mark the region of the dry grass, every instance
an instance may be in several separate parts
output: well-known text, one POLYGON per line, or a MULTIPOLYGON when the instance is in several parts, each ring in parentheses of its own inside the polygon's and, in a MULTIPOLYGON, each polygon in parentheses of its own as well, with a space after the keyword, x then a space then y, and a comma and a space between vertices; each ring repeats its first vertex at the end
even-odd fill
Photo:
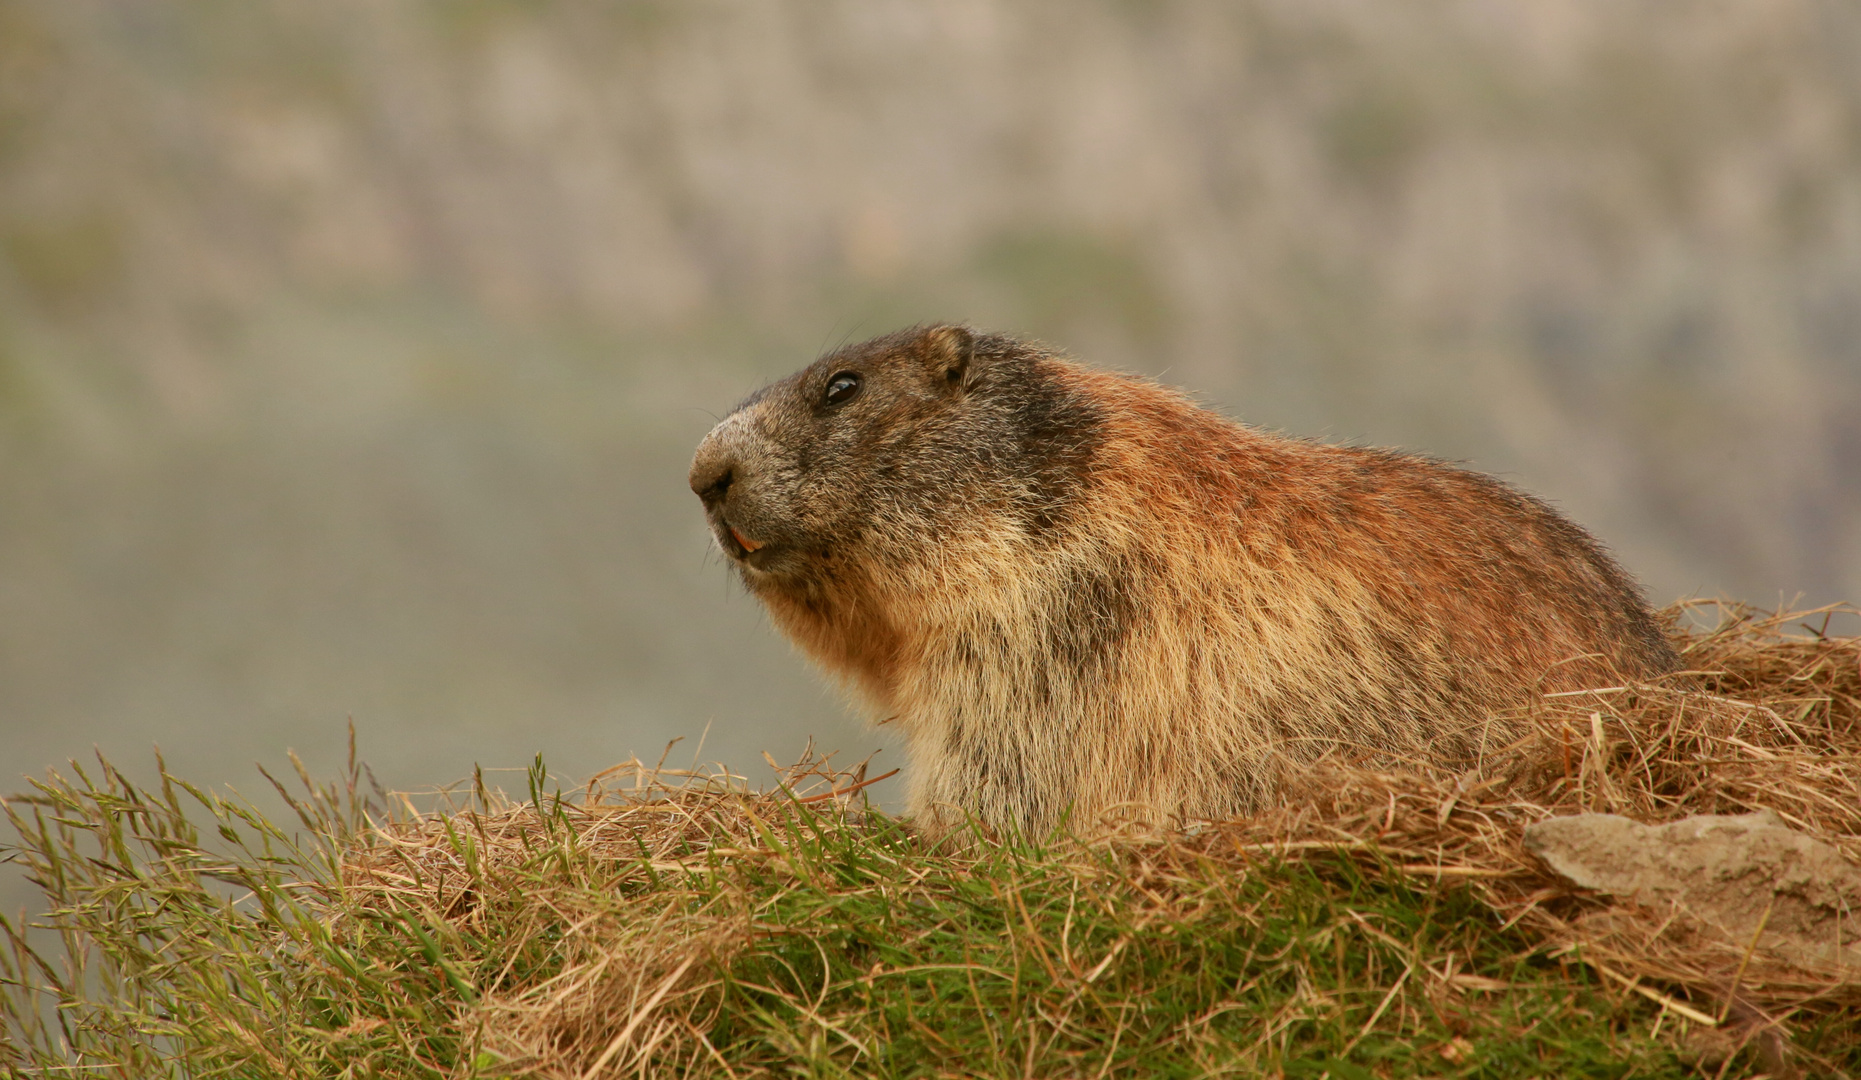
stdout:
POLYGON ((1861 864, 1861 639, 1828 636, 1827 626, 1846 606, 1772 615, 1740 605, 1699 604, 1669 613, 1677 619, 1712 608, 1712 629, 1682 636, 1690 674, 1663 685, 1610 688, 1560 696, 1542 704, 1528 740, 1493 754, 1480 770, 1460 776, 1384 773, 1345 767, 1328 770, 1290 810, 1261 820, 1223 825, 1216 846, 1326 841, 1347 845, 1367 859, 1399 861, 1406 872, 1466 881, 1507 924, 1521 924, 1627 986, 1659 986, 1708 1015, 1771 1030, 1812 1015, 1861 1027, 1861 971, 1803 970, 1725 942, 1672 911, 1614 903, 1568 890, 1520 846, 1524 825, 1547 817, 1584 812, 1615 813, 1653 824, 1699 814, 1740 814, 1767 807, 1798 829, 1836 845, 1851 862, 1861 864))
POLYGON ((476 783, 437 809, 370 799, 354 781, 297 799, 303 831, 292 836, 214 795, 138 792, 117 774, 52 780, 6 805, 24 839, 16 851, 47 891, 67 954, 54 964, 10 923, 8 1034, 0 1064, 29 1073, 55 1062, 97 1075, 384 1076, 861 1075, 1588 1075, 1851 1071, 1861 1065, 1861 986, 1850 973, 1795 969, 1696 934, 1683 918, 1572 893, 1521 849, 1522 827, 1550 815, 1605 810, 1647 821, 1766 808, 1861 859, 1861 641, 1814 632, 1827 611, 1771 616, 1728 606, 1712 628, 1683 635, 1692 678, 1557 697, 1540 708, 1533 736, 1464 775, 1395 773, 1330 762, 1281 813, 1167 835, 1131 827, 1084 841, 978 842, 957 853, 925 850, 904 824, 864 807, 862 774, 807 761, 776 790, 752 793, 739 778, 628 764, 564 795, 533 769, 528 800, 513 801, 476 783), (186 800, 211 811, 233 855, 211 852, 185 821, 186 800), (28 989, 57 1003, 55 1018, 34 1011, 28 989))

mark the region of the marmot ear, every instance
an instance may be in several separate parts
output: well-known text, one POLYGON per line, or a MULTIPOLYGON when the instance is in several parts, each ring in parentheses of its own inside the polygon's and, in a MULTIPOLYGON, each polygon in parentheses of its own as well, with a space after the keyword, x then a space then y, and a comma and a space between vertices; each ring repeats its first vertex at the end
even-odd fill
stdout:
POLYGON ((966 389, 972 381, 972 364, 975 340, 973 332, 962 326, 940 326, 929 331, 924 338, 924 349, 933 376, 938 382, 952 390, 966 389))

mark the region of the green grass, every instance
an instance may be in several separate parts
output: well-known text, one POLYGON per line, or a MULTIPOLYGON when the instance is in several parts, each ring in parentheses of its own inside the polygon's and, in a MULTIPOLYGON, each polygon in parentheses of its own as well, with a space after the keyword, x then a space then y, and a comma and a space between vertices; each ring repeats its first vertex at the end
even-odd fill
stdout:
POLYGON ((1462 893, 1431 894, 1361 876, 1348 858, 1274 864, 1234 879, 1223 873, 1151 883, 1108 865, 1091 877, 1027 851, 996 852, 973 874, 913 879, 912 869, 853 846, 802 841, 820 885, 786 892, 765 917, 780 933, 734 965, 721 1043, 771 1067, 799 1062, 816 1075, 835 1075, 855 1064, 881 1075, 1102 1075, 1195 1076, 1282 1070, 1291 1075, 1624 1075, 1632 1064, 1653 1067, 1666 1055, 1648 1038, 1642 1009, 1624 1009, 1556 964, 1530 958, 1530 944, 1496 931, 1484 910, 1462 893), (1429 973, 1449 970, 1519 986, 1473 1004, 1429 973))
MULTIPOLYGON (((1668 1041, 1685 1022, 1507 928, 1468 887, 1425 884, 1361 851, 1302 850, 1277 859, 1220 854, 1216 846, 1136 840, 1106 845, 983 844, 958 855, 926 851, 899 822, 879 814, 708 784, 600 802, 545 794, 539 764, 529 802, 511 805, 480 790, 471 807, 374 830, 386 816, 350 783, 312 788, 288 828, 235 801, 167 778, 150 792, 105 765, 47 781, 6 805, 21 836, 7 855, 27 866, 51 907, 33 932, 6 921, 4 1070, 21 1076, 452 1077, 480 1075, 957 1076, 1693 1076, 1668 1041)), ((1740 1056, 1728 1076, 1757 1067, 1740 1056)))

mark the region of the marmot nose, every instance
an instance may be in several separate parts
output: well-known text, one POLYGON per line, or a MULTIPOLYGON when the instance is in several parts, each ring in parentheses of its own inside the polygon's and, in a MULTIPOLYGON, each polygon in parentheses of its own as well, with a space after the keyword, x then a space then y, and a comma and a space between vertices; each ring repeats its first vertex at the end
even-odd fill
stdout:
POLYGON ((735 477, 735 463, 730 454, 711 452, 715 448, 708 446, 701 447, 690 473, 689 480, 691 488, 708 507, 722 501, 735 477))

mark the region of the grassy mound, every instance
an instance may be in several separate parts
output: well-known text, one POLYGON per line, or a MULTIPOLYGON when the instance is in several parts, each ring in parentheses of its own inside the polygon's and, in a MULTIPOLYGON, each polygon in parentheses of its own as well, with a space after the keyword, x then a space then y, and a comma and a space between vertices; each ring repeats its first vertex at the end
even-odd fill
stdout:
POLYGON ((5 806, 20 837, 9 855, 27 866, 51 908, 36 930, 3 921, 0 1067, 26 1075, 434 1076, 1084 1076, 1734 1075, 1861 1072, 1861 982, 1845 971, 1805 971, 1695 933, 1684 916, 1572 893, 1521 849, 1522 827, 1545 816, 1600 809, 1651 821, 1767 807, 1861 861, 1861 642, 1804 629, 1805 618, 1728 610, 1713 629, 1681 635, 1696 678, 1671 685, 1604 688, 1544 702, 1527 742, 1497 749, 1468 774, 1396 773, 1332 761, 1278 813, 1166 835, 1131 827, 1080 840, 978 842, 957 853, 930 851, 901 823, 862 805, 862 776, 807 763, 775 791, 751 792, 737 778, 625 766, 565 795, 536 767, 524 802, 473 785, 452 805, 425 811, 357 784, 303 785, 290 827, 165 775, 159 790, 140 790, 108 765, 52 776, 5 806))

